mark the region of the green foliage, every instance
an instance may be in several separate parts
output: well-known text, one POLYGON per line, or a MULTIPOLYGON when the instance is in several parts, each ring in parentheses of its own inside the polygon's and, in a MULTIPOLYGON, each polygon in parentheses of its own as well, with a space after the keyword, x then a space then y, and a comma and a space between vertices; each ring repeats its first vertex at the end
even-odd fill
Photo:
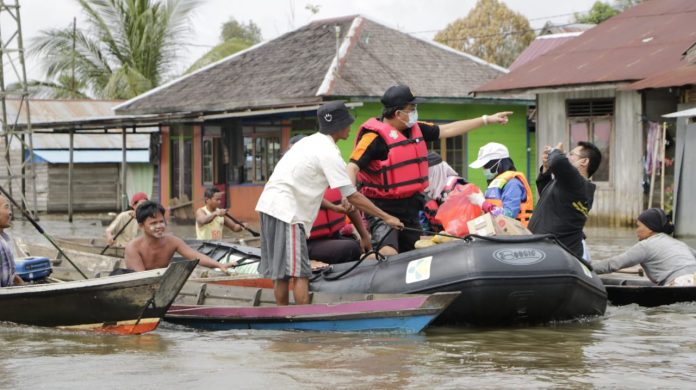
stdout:
POLYGON ((619 14, 621 11, 606 3, 600 1, 596 1, 592 7, 589 12, 583 14, 577 13, 574 15, 575 21, 579 23, 598 24, 614 16, 619 14))
POLYGON ((439 42, 456 49, 479 57, 487 61, 506 67, 510 65, 535 37, 527 19, 522 15, 509 9, 506 5, 498 0, 479 0, 475 6, 466 17, 455 20, 435 36, 435 41, 439 42))
POLYGON ((190 73, 209 64, 216 62, 237 52, 245 49, 249 47, 250 43, 247 41, 236 38, 233 38, 222 43, 216 46, 191 65, 184 73, 190 73))
POLYGON ((53 82, 71 74, 74 68, 76 83, 81 90, 72 90, 77 95, 90 95, 106 99, 129 99, 159 85, 175 63, 177 51, 181 45, 181 38, 190 32, 188 17, 193 9, 198 5, 199 0, 77 0, 87 17, 87 28, 78 28, 74 35, 72 25, 62 29, 43 30, 30 46, 29 55, 40 59, 46 73, 47 81, 41 83, 59 85, 63 82, 53 82))
POLYGON ((222 42, 234 39, 242 40, 254 44, 261 42, 262 36, 260 28, 253 21, 249 21, 248 24, 241 23, 232 17, 231 17, 229 21, 223 24, 221 34, 221 38, 222 42))

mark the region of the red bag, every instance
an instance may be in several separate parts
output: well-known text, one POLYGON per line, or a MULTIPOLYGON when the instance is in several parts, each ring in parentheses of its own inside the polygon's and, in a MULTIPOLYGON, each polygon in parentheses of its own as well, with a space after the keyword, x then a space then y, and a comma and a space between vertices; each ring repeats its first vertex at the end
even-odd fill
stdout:
POLYGON ((444 203, 440 206, 434 219, 442 225, 448 234, 460 237, 468 235, 469 231, 467 225, 468 221, 482 215, 482 211, 480 207, 471 203, 467 196, 472 193, 481 191, 476 185, 469 183, 465 185, 457 185, 449 194, 444 203))

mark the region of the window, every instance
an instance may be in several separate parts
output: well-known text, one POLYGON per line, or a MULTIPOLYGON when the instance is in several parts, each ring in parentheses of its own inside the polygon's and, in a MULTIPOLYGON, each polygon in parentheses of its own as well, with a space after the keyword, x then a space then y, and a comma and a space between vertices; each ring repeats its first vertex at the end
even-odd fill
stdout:
POLYGON ((268 125, 266 126, 254 126, 244 127, 244 132, 243 144, 245 161, 244 162, 244 178, 243 182, 250 183, 263 183, 268 180, 281 156, 281 127, 268 125))
POLYGON ((170 135, 171 159, 171 196, 181 199, 185 196, 190 200, 192 196, 191 158, 192 154, 192 129, 189 127, 172 127, 170 135))
POLYGON ((580 141, 589 141, 596 145, 602 154, 602 161, 598 169, 593 176, 593 180, 599 182, 606 182, 610 181, 610 171, 611 161, 610 148, 613 137, 614 119, 614 99, 598 99, 596 100, 571 100, 567 101, 567 107, 568 127, 570 143, 569 148, 574 146, 580 141))
MULTIPOLYGON (((445 161, 461 176, 466 176, 467 172, 467 168, 466 159, 467 155, 466 150, 467 142, 466 135, 462 135, 462 136, 447 138, 429 142, 427 144, 428 150, 440 154, 444 161, 445 161)), ((436 123, 439 124, 448 123, 446 122, 436 123)))
POLYGON ((208 185, 213 184, 214 166, 214 155, 213 151, 214 147, 214 140, 211 138, 204 138, 202 142, 202 180, 204 185, 208 185))

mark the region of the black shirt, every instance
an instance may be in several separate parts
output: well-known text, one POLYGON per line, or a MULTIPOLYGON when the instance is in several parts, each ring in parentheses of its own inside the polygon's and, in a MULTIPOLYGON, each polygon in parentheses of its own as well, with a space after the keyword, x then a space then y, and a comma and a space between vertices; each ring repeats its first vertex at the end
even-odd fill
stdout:
POLYGON ((584 226, 589 212, 592 206, 596 185, 584 178, 570 162, 564 153, 554 149, 549 155, 549 170, 545 173, 539 173, 536 182, 540 197, 529 224, 528 228, 535 234, 553 234, 577 256, 582 257, 583 253, 582 243, 584 226))

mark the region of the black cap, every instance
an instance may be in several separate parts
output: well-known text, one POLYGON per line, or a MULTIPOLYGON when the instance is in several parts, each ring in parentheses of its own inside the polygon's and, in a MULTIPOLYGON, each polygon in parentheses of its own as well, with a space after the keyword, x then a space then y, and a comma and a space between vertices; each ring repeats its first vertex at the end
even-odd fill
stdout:
POLYGON ((409 87, 405 85, 396 85, 388 88, 382 97, 381 101, 384 106, 389 108, 394 107, 403 107, 409 104, 417 104, 425 101, 425 99, 419 98, 414 97, 409 87))
POLYGON ((350 115, 348 107, 346 107, 343 101, 332 101, 324 104, 317 109, 317 115, 319 123, 319 130, 321 133, 330 135, 343 129, 349 126, 354 122, 354 118, 350 115))

